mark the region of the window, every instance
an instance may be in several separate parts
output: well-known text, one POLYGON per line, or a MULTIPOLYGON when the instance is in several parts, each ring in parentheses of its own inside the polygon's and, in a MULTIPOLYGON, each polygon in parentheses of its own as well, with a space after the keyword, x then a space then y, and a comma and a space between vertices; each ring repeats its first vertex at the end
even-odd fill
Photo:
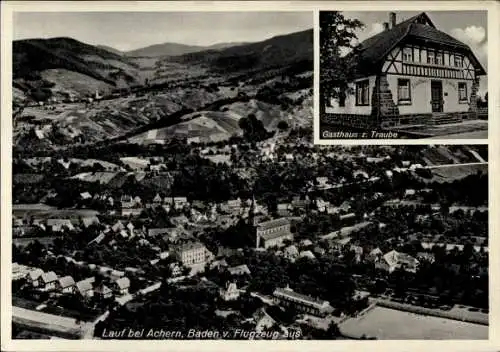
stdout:
POLYGON ((467 87, 465 82, 459 82, 458 84, 458 88, 459 102, 463 103, 464 102, 468 102, 467 93, 467 87))
POLYGON ((369 105, 369 80, 365 80, 365 81, 356 82, 356 105, 369 105))
POLYGON ((454 61, 455 67, 462 67, 463 62, 462 61, 462 57, 457 55, 454 56, 454 61))
POLYGON ((420 60, 420 49, 418 48, 414 48, 413 51, 413 61, 416 62, 420 62, 421 58, 420 60))
POLYGON ((405 47, 404 49, 403 47, 403 61, 410 62, 414 61, 413 60, 413 52, 412 48, 405 47))
POLYGON ((411 104, 410 79, 398 79, 398 103, 403 105, 407 105, 411 104))
POLYGON ((441 52, 436 52, 435 57, 435 64, 439 65, 443 65, 444 61, 443 57, 443 53, 441 52))
POLYGON ((427 63, 430 64, 434 64, 435 60, 435 54, 434 52, 429 50, 427 53, 427 63))

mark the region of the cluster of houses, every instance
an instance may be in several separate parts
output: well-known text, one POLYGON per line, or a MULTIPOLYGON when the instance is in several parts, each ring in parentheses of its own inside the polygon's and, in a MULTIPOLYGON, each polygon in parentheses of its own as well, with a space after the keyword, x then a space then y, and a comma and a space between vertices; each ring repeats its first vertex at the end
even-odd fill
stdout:
MULTIPOLYGON (((78 295, 84 299, 87 299, 95 296, 100 298, 105 299, 115 296, 122 296, 127 294, 130 286, 130 280, 126 277, 124 272, 112 270, 108 272, 108 284, 102 283, 96 285, 95 277, 89 277, 76 283, 72 276, 65 276, 59 277, 54 271, 45 272, 39 268, 30 268, 27 272, 20 276, 18 271, 16 276, 18 279, 23 278, 26 280, 26 284, 37 290, 61 294, 74 294, 78 295)), ((12 270, 18 270, 18 267, 12 270)))

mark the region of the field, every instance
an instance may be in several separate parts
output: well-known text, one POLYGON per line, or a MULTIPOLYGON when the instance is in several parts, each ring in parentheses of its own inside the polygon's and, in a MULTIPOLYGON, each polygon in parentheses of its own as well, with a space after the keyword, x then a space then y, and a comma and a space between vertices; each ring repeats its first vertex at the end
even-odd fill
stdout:
POLYGON ((399 129, 402 131, 410 133, 421 138, 433 138, 437 139, 446 138, 451 138, 464 139, 471 138, 484 139, 488 138, 488 122, 483 120, 472 120, 470 121, 466 121, 459 123, 431 126, 416 126, 399 129))
POLYGON ((488 339, 488 326, 475 324, 442 318, 429 316, 420 315, 388 308, 377 306, 359 317, 348 320, 341 324, 340 329, 344 335, 360 338, 363 334, 367 337, 375 337, 381 340, 387 340, 424 339, 431 340, 464 339, 476 340, 483 339, 488 339))
POLYGON ((23 217, 29 214, 40 218, 47 217, 45 218, 71 217, 75 218, 82 217, 88 217, 95 216, 99 213, 95 210, 87 209, 57 209, 53 207, 42 204, 14 204, 12 208, 13 215, 19 217, 23 217))
POLYGON ((32 237, 24 238, 26 237, 17 238, 13 238, 12 241, 16 246, 26 246, 32 242, 36 240, 42 244, 42 245, 47 246, 52 245, 57 236, 49 236, 45 237, 32 237))
POLYGON ((423 181, 425 182, 450 182, 461 179, 470 175, 474 175, 479 171, 483 173, 488 173, 488 164, 477 165, 469 165, 449 167, 438 168, 432 169, 433 178, 423 181))

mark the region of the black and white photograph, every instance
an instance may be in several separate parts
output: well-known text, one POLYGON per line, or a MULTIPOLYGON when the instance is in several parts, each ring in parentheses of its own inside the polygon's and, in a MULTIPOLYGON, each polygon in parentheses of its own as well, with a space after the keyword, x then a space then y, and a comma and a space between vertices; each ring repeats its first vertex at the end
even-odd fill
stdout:
POLYGON ((340 139, 445 139, 482 139, 486 141, 488 137, 488 91, 487 66, 488 62, 487 11, 464 11, 388 12, 380 11, 354 12, 320 11, 319 18, 320 84, 319 130, 316 137, 322 142, 340 139))
POLYGON ((2 82, 13 94, 3 95, 2 134, 10 139, 2 142, 2 301, 9 314, 2 313, 2 350, 48 349, 73 350, 151 347, 159 339, 164 349, 198 342, 200 352, 213 341, 218 350, 245 347, 242 341, 253 340, 296 349, 300 339, 356 345, 360 341, 453 341, 460 346, 489 346, 493 288, 490 273, 490 192, 489 166, 495 173, 492 146, 467 140, 487 137, 486 11, 458 15, 452 12, 339 12, 285 3, 259 11, 249 6, 221 11, 215 2, 204 10, 161 9, 157 3, 128 12, 112 4, 109 10, 54 11, 10 8, 12 31, 2 35, 2 47, 12 50, 2 82), (438 137, 439 133, 461 141, 431 144, 387 145, 372 143, 317 145, 314 122, 320 82, 322 132, 398 134, 402 138, 438 137), (320 72, 315 72, 315 43, 322 47, 320 72), (373 58, 373 65, 362 64, 363 77, 354 58, 373 58), (329 44, 322 42, 328 32, 329 44))

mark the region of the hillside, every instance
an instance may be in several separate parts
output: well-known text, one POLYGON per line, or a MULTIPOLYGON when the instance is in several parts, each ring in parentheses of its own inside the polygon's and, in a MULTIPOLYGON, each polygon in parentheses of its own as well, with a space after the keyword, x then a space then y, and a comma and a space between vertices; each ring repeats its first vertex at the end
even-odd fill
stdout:
POLYGON ((123 52, 119 50, 109 46, 103 45, 99 45, 96 47, 103 49, 117 55, 123 56, 123 52))
MULTIPOLYGON (((32 89, 43 90, 45 98, 50 97, 51 88, 58 88, 63 82, 67 81, 67 77, 63 76, 53 81, 48 81, 43 79, 44 72, 55 69, 73 72, 83 75, 111 86, 136 84, 141 81, 138 72, 138 66, 122 57, 105 49, 83 43, 70 38, 54 38, 50 39, 32 39, 13 41, 13 70, 14 86, 26 92, 32 89)), ((35 100, 46 100, 41 97, 35 100)))
POLYGON ((242 45, 234 46, 220 50, 208 50, 182 55, 168 60, 190 64, 202 64, 206 65, 216 72, 223 72, 227 73, 254 70, 259 69, 259 70, 277 67, 284 67, 298 62, 309 61, 312 69, 313 55, 313 29, 274 37, 260 42, 242 45))
MULTIPOLYGON (((201 51, 214 50, 220 50, 235 46, 242 45, 247 43, 242 42, 220 43, 208 46, 188 45, 176 43, 168 43, 157 44, 133 50, 123 53, 125 55, 129 57, 155 57, 178 56, 182 55, 201 51)), ((108 51, 116 51, 116 53, 121 53, 115 49, 107 47, 103 47, 111 50, 108 51)))
POLYGON ((125 51, 125 55, 129 57, 151 57, 172 56, 176 56, 194 52, 206 49, 202 46, 196 46, 174 43, 163 43, 149 46, 126 52, 125 51))
POLYGON ((269 131, 276 129, 279 122, 284 120, 293 125, 312 125, 312 30, 272 38, 262 42, 222 48, 237 43, 217 44, 221 48, 159 60, 152 57, 134 58, 120 55, 67 38, 18 41, 15 45, 15 79, 13 83, 17 100, 22 100, 21 94, 34 90, 49 91, 52 96, 63 97, 70 93, 82 98, 98 91, 102 96, 118 87, 135 85, 140 77, 147 78, 149 87, 136 87, 134 92, 126 91, 116 95, 108 95, 101 101, 53 101, 49 104, 25 107, 16 119, 14 130, 14 143, 22 149, 33 150, 44 148, 64 148, 74 143, 93 143, 115 138, 129 139, 139 143, 150 143, 155 140, 164 141, 176 136, 187 138, 203 137, 209 140, 224 139, 241 132, 238 123, 239 119, 253 113, 269 131), (237 68, 250 54, 259 59, 254 66, 237 68), (131 80, 117 79, 121 72, 130 75, 131 80), (221 69, 223 60, 228 60, 227 70, 221 69), (36 53, 40 54, 39 62, 34 58, 36 53))

